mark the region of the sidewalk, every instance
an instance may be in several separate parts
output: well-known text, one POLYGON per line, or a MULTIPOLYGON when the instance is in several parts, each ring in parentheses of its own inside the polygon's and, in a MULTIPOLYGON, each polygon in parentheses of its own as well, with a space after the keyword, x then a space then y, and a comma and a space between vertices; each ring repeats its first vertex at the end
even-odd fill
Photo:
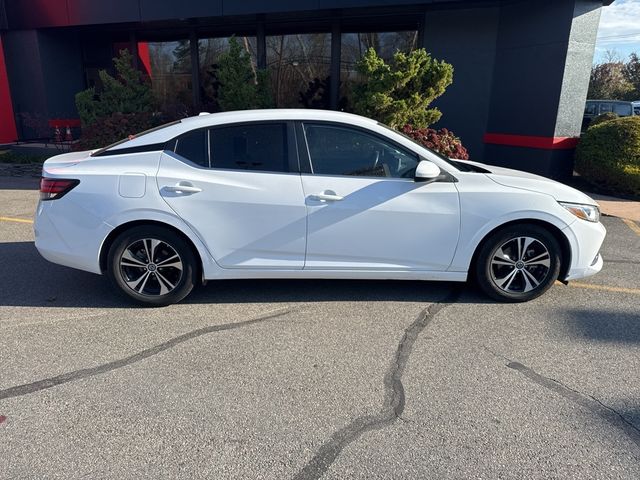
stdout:
POLYGON ((621 199, 613 197, 585 192, 588 195, 597 201, 603 214, 627 219, 640 222, 640 202, 636 201, 621 199))

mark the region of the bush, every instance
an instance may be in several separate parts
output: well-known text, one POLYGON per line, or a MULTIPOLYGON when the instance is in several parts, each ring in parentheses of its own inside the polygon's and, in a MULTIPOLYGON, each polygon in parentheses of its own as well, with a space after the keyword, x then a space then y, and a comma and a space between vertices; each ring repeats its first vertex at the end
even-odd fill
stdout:
POLYGON ((81 138, 75 146, 76 150, 88 150, 105 147, 111 144, 159 125, 161 121, 160 117, 149 112, 142 112, 125 114, 118 112, 106 117, 102 117, 96 122, 84 128, 81 138))
POLYGON ((375 119, 397 130, 408 123, 418 128, 425 128, 439 120, 442 113, 436 108, 428 108, 432 101, 442 95, 453 79, 453 67, 446 62, 433 59, 424 49, 417 49, 408 54, 399 51, 394 54, 393 61, 389 64, 379 57, 374 49, 370 48, 356 66, 357 71, 363 76, 363 82, 354 86, 353 93, 353 105, 355 113, 375 119))
POLYGON ((601 114, 592 119, 590 123, 589 122, 589 127, 594 126, 607 121, 612 120, 619 118, 620 117, 616 114, 612 112, 607 112, 602 114, 601 114))
POLYGON ((436 151, 449 158, 468 160, 469 156, 467 150, 462 144, 460 139, 452 132, 445 128, 438 130, 427 128, 415 128, 410 125, 405 125, 400 131, 415 140, 422 145, 428 148, 436 151))
POLYGON ((611 189, 620 193, 638 195, 640 194, 640 117, 633 116, 619 118, 606 121, 591 127, 582 135, 576 151, 576 171, 580 174, 589 182, 611 189))

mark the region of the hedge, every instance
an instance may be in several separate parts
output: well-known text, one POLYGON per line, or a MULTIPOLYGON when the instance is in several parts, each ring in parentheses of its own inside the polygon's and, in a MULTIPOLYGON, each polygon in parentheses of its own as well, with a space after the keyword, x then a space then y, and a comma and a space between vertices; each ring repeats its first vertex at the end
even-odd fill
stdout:
POLYGON ((582 136, 577 148, 575 170, 590 183, 606 187, 614 192, 636 195, 640 195, 640 117, 632 116, 609 120, 590 127, 582 136))

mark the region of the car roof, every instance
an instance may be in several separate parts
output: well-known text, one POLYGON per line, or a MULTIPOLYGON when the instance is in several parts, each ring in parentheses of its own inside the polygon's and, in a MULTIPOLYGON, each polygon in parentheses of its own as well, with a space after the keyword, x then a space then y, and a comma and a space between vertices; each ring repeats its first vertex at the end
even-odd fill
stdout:
POLYGON ((195 129, 213 126, 258 121, 283 121, 294 120, 331 121, 364 126, 378 124, 375 120, 349 113, 328 110, 306 109, 262 109, 258 110, 248 110, 224 112, 208 114, 204 113, 197 116, 189 117, 170 124, 163 128, 156 129, 127 141, 112 146, 107 149, 114 152, 120 149, 139 147, 167 142, 179 135, 195 129))
POLYGON ((589 99, 588 98, 587 103, 591 102, 592 103, 605 103, 624 104, 628 104, 635 103, 630 101, 614 100, 594 99, 589 99))

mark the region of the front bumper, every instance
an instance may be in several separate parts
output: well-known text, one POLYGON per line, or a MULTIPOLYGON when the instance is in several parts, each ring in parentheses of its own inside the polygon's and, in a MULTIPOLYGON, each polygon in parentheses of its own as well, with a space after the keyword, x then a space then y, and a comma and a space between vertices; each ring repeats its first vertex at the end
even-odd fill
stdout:
POLYGON ((571 262, 567 273, 562 280, 569 281, 587 277, 597 273, 603 268, 603 258, 600 251, 603 242, 606 235, 606 228, 600 223, 593 223, 582 220, 577 220, 563 230, 569 241, 571 249, 571 262))

